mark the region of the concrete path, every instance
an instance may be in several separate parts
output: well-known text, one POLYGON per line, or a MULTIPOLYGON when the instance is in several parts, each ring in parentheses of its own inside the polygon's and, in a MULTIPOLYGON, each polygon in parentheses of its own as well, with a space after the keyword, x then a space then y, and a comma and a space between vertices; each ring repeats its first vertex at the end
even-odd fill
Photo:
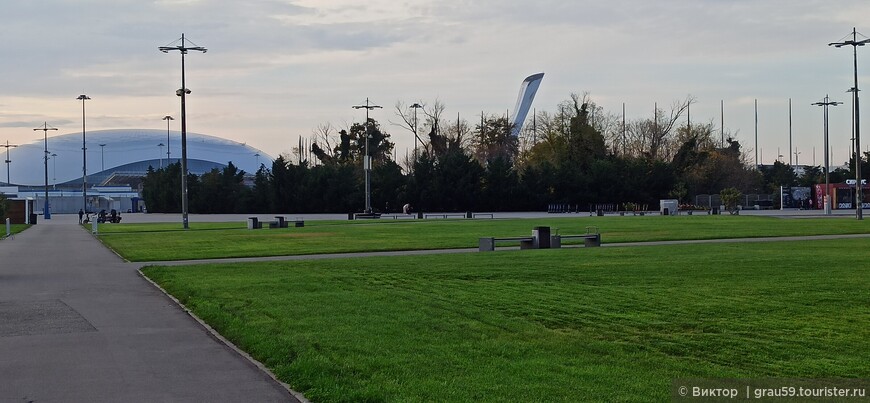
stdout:
POLYGON ((0 241, 0 402, 206 402, 273 402, 298 401, 284 388, 250 362, 214 338, 192 318, 137 273, 139 265, 125 263, 77 225, 75 216, 56 215, 52 220, 40 220, 39 224, 9 240, 0 241))

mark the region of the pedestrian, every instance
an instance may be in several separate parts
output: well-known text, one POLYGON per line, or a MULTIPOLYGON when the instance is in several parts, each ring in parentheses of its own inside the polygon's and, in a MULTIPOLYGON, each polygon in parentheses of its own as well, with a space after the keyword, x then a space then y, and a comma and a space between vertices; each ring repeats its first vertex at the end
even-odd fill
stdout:
POLYGON ((79 224, 82 224, 83 222, 83 217, 84 213, 82 209, 80 209, 78 213, 79 220, 79 224))
POLYGON ((407 203, 403 205, 403 214, 410 214, 411 210, 411 205, 408 203, 407 203))

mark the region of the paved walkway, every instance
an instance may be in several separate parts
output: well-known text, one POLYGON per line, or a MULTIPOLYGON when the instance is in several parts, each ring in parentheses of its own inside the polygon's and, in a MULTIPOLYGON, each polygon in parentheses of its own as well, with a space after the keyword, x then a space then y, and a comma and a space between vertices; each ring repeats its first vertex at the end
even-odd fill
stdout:
POLYGON ((51 220, 40 220, 39 224, 9 240, 0 241, 0 401, 5 402, 187 402, 217 401, 226 402, 269 402, 298 401, 283 387, 238 354, 215 339, 193 319, 137 273, 139 265, 125 263, 77 225, 75 215, 57 215, 51 220))

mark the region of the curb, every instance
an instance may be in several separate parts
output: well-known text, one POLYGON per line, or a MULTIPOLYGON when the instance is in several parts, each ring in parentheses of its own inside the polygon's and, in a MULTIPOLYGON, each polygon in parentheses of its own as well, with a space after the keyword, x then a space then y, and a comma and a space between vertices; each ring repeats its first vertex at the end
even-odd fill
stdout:
POLYGON ((196 321, 210 336, 230 349, 253 365, 269 378, 288 392, 288 394, 302 403, 311 403, 300 393, 295 391, 287 384, 277 378, 274 373, 261 363, 227 339, 195 314, 176 298, 170 294, 158 284, 142 273, 141 267, 136 270, 139 276, 149 283, 172 301, 190 317, 196 321))

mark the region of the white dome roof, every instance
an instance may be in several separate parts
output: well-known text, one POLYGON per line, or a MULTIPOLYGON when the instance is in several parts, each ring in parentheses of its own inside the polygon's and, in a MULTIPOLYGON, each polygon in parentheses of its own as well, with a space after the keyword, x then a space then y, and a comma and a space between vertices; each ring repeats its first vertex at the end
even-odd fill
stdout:
MULTIPOLYGON (((88 176, 113 168, 141 161, 155 161, 153 168, 159 168, 159 160, 166 164, 167 152, 167 134, 166 130, 142 129, 116 129, 110 130, 86 131, 88 176)), ((244 144, 212 136, 187 132, 187 160, 202 160, 224 165, 230 162, 248 173, 255 173, 259 167, 258 161, 270 167, 272 158, 262 151, 244 144)), ((48 138, 47 143, 49 154, 58 154, 49 162, 49 183, 62 183, 82 177, 82 133, 78 132, 48 138)), ((44 184, 44 141, 41 139, 9 150, 11 163, 10 170, 10 182, 17 185, 36 186, 44 184)), ((170 159, 175 160, 181 158, 181 146, 180 131, 171 131, 169 138, 170 159)), ((0 181, 5 182, 6 176, 2 175, 0 181)))

